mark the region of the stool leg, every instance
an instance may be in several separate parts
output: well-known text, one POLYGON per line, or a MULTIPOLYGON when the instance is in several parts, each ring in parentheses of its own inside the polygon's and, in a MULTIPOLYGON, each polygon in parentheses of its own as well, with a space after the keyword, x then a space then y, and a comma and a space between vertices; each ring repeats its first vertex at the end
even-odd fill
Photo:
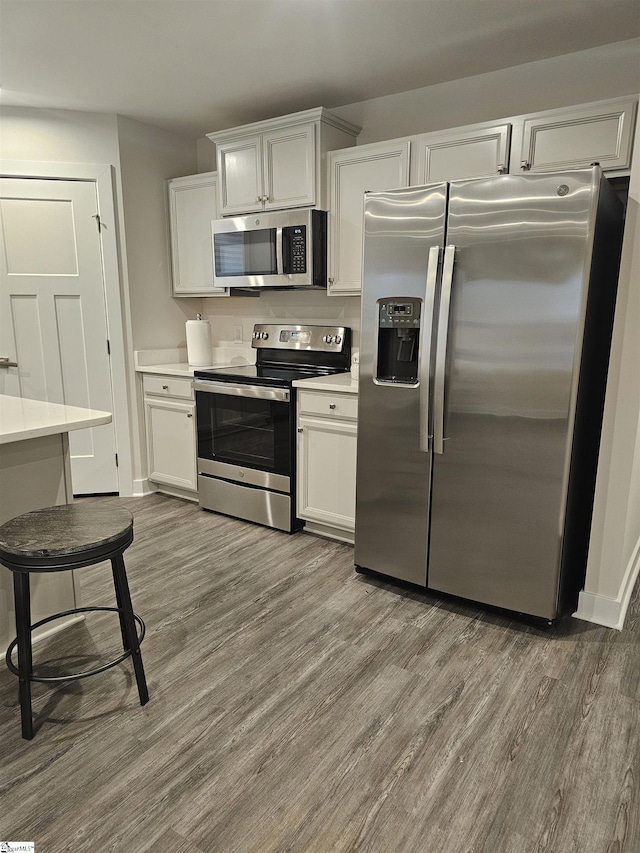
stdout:
POLYGON ((32 716, 31 697, 32 654, 29 574, 15 570, 13 574, 16 629, 17 635, 19 685, 19 700, 21 711, 22 737, 30 741, 34 735, 32 716))
POLYGON ((111 558, 117 600, 122 608, 124 628, 128 643, 128 648, 132 650, 132 658, 141 705, 145 705, 148 701, 149 697, 141 654, 137 638, 137 631, 127 578, 122 553, 111 558))
POLYGON ((130 647, 128 641, 124 615, 121 597, 118 581, 116 575, 116 570, 112 559, 112 571, 116 598, 116 602, 119 612, 119 617, 123 648, 124 651, 129 651, 130 647))

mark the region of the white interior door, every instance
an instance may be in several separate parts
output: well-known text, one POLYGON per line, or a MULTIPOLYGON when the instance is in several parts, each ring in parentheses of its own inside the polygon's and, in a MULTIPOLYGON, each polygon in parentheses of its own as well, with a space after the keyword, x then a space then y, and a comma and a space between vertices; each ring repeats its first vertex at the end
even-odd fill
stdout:
MULTIPOLYGON (((0 356, 17 363, 17 367, 0 367, 0 393, 113 412, 101 244, 96 217, 98 210, 95 182, 4 178, 0 182, 0 356)), ((115 436, 113 423, 94 428, 71 432, 69 436, 74 494, 118 492, 115 436)))

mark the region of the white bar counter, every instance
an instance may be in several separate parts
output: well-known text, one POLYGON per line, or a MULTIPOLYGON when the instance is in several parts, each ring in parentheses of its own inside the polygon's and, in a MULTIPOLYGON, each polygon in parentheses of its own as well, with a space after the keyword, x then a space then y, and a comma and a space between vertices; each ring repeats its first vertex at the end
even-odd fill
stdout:
MULTIPOLYGON (((0 395, 0 524, 20 514, 45 507, 67 503, 73 501, 68 436, 69 431, 110 423, 112 416, 107 412, 9 396, 0 395)), ((33 623, 51 614, 78 606, 76 591, 71 571, 51 574, 34 573, 31 578, 32 618, 33 623)), ((13 614, 13 584, 11 571, 0 565, 0 650, 2 654, 15 633, 13 614)), ((62 620, 45 627, 47 633, 62 627, 62 620)))

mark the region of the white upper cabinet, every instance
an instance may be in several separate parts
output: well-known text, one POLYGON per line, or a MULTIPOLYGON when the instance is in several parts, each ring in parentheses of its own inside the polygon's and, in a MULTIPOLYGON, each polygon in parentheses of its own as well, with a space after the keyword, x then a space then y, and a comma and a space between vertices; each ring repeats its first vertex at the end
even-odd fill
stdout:
POLYGON ((301 207, 327 208, 322 169, 325 152, 353 145, 360 128, 341 120, 323 108, 319 108, 207 135, 215 143, 219 178, 218 192, 220 215, 238 215, 261 211, 301 207))
POLYGON ((358 295, 361 289, 364 195, 365 191, 381 191, 408 186, 409 170, 410 140, 400 140, 370 144, 331 153, 329 157, 329 263, 328 292, 332 295, 358 295))
POLYGON ((588 166, 597 161, 605 171, 625 170, 630 167, 636 104, 634 99, 607 102, 574 109, 560 109, 523 117, 522 139, 518 159, 515 149, 511 169, 513 173, 524 171, 549 171, 588 166))
POLYGON ((262 157, 262 136, 252 135, 235 141, 219 144, 217 148, 217 164, 220 181, 219 197, 220 205, 220 215, 261 211, 264 206, 263 198, 262 157))
POLYGON ((313 123, 293 126, 285 131, 273 131, 264 134, 247 137, 235 142, 219 143, 217 159, 221 183, 221 213, 229 215, 294 207, 311 206, 315 205, 315 127, 313 123))
POLYGON ((315 202, 315 135, 316 129, 313 123, 292 126, 286 130, 268 132, 263 135, 263 179, 265 196, 263 200, 265 209, 281 209, 290 207, 313 206, 315 202))
POLYGON ((511 128, 510 124, 487 125, 423 134, 417 137, 412 151, 411 184, 417 185, 500 174, 508 172, 511 128))
POLYGON ((227 289, 214 287, 211 221, 217 218, 217 173, 212 172, 172 179, 167 182, 168 192, 173 288, 173 296, 213 296, 228 295, 227 289))

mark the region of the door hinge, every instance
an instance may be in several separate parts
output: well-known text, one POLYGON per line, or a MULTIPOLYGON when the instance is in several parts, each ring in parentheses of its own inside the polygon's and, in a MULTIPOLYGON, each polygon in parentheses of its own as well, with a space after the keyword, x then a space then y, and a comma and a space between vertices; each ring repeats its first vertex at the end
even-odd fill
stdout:
POLYGON ((99 233, 101 233, 102 228, 102 224, 100 215, 96 214, 92 217, 97 220, 96 221, 99 233))
POLYGON ((107 352, 110 357, 111 354, 110 345, 110 341, 108 338, 106 342, 107 346, 107 352))
POLYGON ((116 452, 115 457, 115 463, 116 467, 119 467, 118 455, 116 452))

